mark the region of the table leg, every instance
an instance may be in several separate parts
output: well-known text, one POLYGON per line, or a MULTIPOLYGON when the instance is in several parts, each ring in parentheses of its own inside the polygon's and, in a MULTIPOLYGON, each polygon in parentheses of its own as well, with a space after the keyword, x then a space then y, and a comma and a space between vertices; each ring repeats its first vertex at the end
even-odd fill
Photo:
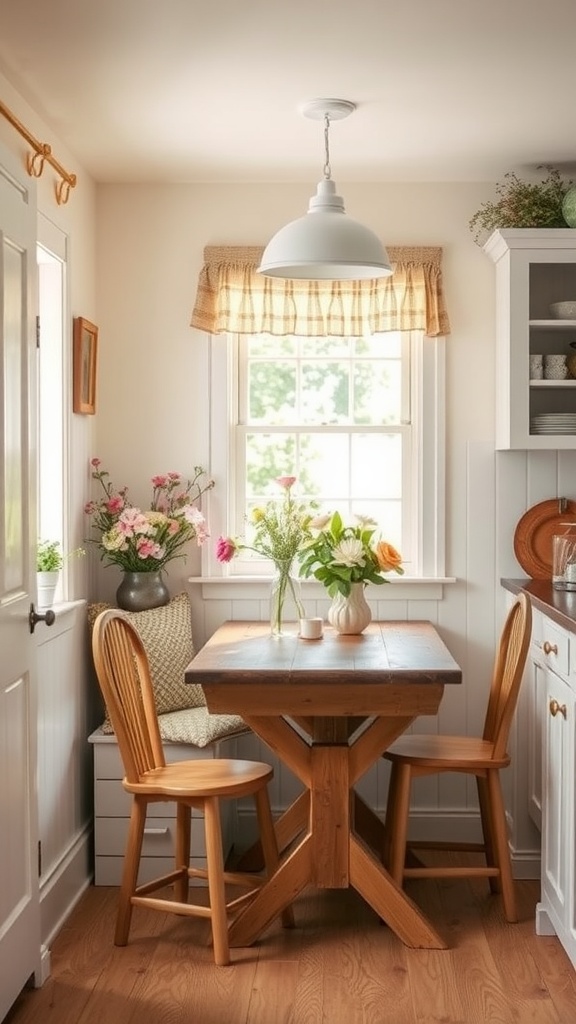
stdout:
POLYGON ((311 838, 308 834, 292 853, 282 862, 272 878, 263 885, 249 904, 232 923, 229 930, 229 944, 234 947, 251 945, 255 940, 287 906, 291 904, 305 887, 310 883, 312 874, 311 838))
POLYGON ((314 745, 311 752, 312 787, 311 794, 310 827, 312 841, 313 879, 318 888, 347 888, 349 883, 350 790, 348 768, 348 747, 314 745))
POLYGON ((413 948, 447 949, 447 944, 435 930, 417 906, 397 884, 379 862, 378 863, 357 836, 350 835, 350 883, 372 907, 381 919, 385 921, 406 946, 413 948))

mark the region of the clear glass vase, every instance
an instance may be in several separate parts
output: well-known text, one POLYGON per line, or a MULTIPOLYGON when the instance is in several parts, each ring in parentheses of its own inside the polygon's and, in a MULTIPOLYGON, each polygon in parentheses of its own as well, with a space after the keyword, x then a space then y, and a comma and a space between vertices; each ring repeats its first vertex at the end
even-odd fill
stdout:
POLYGON ((305 612, 301 601, 300 590, 300 579, 293 573, 291 561, 275 563, 275 573, 271 584, 270 603, 270 616, 271 632, 273 636, 297 635, 299 628, 299 620, 305 617, 305 612))

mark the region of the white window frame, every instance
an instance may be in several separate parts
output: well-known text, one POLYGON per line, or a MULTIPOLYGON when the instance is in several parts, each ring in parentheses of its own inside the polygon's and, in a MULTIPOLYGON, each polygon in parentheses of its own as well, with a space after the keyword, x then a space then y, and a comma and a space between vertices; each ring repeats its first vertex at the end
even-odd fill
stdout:
MULTIPOLYGON (((410 484, 413 493, 415 513, 412 526, 412 546, 417 556, 410 576, 398 577, 403 582, 449 581, 445 575, 445 339, 424 337, 420 332, 411 332, 411 393, 416 415, 417 428, 413 433, 413 444, 416 456, 410 460, 414 474, 410 484)), ((220 580, 245 582, 264 578, 243 574, 239 563, 220 564, 214 555, 218 536, 235 536, 233 513, 236 488, 233 424, 237 421, 237 389, 234 378, 235 347, 238 339, 231 334, 212 335, 209 350, 210 398, 210 475, 216 480, 216 487, 205 495, 212 542, 202 547, 202 579, 216 581, 220 580)))
MULTIPOLYGON (((37 378, 38 388, 38 501, 37 523, 39 539, 58 541, 63 555, 71 550, 69 513, 66 498, 69 488, 68 462, 71 382, 71 362, 68 330, 66 326, 70 321, 68 286, 68 236, 43 214, 38 213, 37 260, 47 259, 47 267, 38 266, 40 335, 37 378)), ((54 603, 59 604, 69 599, 70 564, 65 560, 59 576, 54 603)))

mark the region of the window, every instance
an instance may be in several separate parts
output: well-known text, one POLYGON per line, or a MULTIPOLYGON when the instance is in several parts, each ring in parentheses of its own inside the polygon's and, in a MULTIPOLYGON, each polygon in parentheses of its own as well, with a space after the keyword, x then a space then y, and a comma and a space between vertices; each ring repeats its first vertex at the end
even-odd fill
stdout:
MULTIPOLYGON (((38 436, 38 508, 37 513, 38 535, 41 539, 58 541, 64 553, 67 549, 66 531, 67 527, 64 501, 66 464, 65 460, 66 440, 65 426, 68 409, 68 363, 65 357, 65 327, 66 237, 50 222, 39 214, 39 243, 37 247, 38 282, 38 306, 40 330, 37 369, 38 391, 37 414, 38 436)), ((59 581, 55 600, 60 601, 66 597, 66 573, 62 572, 59 581)))
MULTIPOLYGON (((257 335, 213 335, 211 343, 212 404, 211 425, 212 446, 210 471, 218 485, 210 495, 209 517, 212 535, 247 535, 246 511, 279 492, 273 480, 280 475, 296 475, 299 499, 315 499, 326 512, 337 509, 349 520, 357 513, 371 516, 380 524, 382 535, 401 550, 407 577, 438 577, 444 574, 444 343, 442 338, 424 338, 421 331, 393 331, 361 338, 308 337, 257 335), (222 402, 222 381, 226 381, 227 400, 222 402)), ((269 567, 261 558, 239 557, 223 568, 214 558, 212 544, 204 548, 204 575, 251 576, 269 572, 269 567)))

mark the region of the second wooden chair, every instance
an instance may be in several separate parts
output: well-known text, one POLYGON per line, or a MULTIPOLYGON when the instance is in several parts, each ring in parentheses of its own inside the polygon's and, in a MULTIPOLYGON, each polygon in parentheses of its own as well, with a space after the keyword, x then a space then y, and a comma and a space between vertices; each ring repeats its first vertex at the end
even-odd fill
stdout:
POLYGON ((501 891, 506 918, 512 922, 518 920, 500 775, 500 770, 511 763, 507 748, 510 728, 516 706, 531 636, 531 604, 526 594, 520 594, 509 611, 502 632, 495 660, 488 704, 482 736, 405 735, 396 740, 384 755, 392 764, 385 828, 385 860, 392 876, 400 886, 406 878, 454 877, 488 876, 492 891, 501 891), (482 843, 432 842, 412 842, 408 840, 410 794, 412 778, 447 772, 465 773, 476 777, 483 838, 482 843), (407 862, 407 851, 417 848, 476 851, 484 854, 485 866, 425 866, 420 862, 407 862))

